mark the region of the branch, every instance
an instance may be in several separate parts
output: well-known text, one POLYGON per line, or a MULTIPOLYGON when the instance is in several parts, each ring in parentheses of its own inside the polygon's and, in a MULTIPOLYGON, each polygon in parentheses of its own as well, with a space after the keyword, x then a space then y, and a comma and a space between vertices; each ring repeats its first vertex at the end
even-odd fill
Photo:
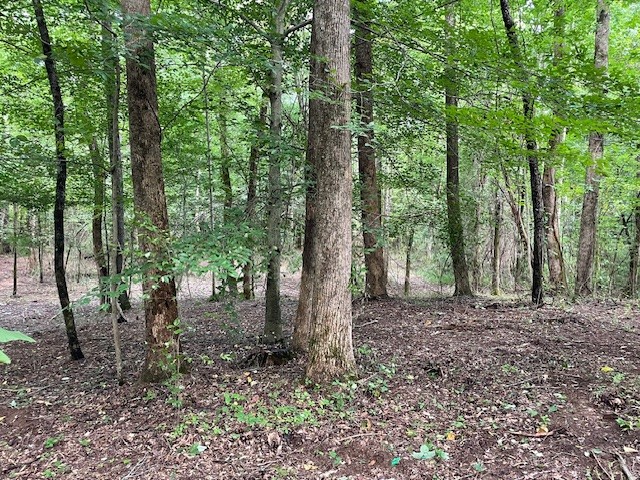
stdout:
POLYGON ((230 7, 220 2, 220 0, 210 0, 210 2, 232 13, 236 14, 245 22, 249 25, 261 36, 271 42, 271 36, 253 20, 247 17, 241 12, 230 7))
POLYGON ((117 34, 112 30, 110 26, 98 18, 94 14, 91 9, 89 5, 87 0, 84 0, 84 4, 90 17, 94 20, 100 25, 114 37, 117 38, 117 34))
POLYGON ((286 39, 289 35, 303 28, 312 23, 313 19, 311 18, 312 19, 307 19, 301 22, 300 23, 289 28, 284 32, 283 37, 284 38, 286 39))

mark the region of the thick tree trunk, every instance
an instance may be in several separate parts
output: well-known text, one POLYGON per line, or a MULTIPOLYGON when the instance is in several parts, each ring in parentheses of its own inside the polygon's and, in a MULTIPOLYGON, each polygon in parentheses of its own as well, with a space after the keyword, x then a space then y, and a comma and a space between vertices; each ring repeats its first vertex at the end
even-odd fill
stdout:
POLYGON ((501 10, 508 40, 516 63, 520 69, 520 74, 524 85, 522 94, 523 114, 525 122, 525 139, 529 168, 532 205, 534 225, 533 235, 532 276, 532 285, 531 294, 532 302, 540 306, 543 302, 544 232, 544 220, 542 186, 542 180, 539 168, 539 163, 533 123, 534 115, 534 98, 526 86, 529 82, 530 75, 524 64, 514 20, 511 15, 508 0, 500 0, 501 10))
POLYGON ((69 348, 72 359, 77 360, 84 358, 78 339, 73 311, 70 302, 67 285, 64 258, 65 249, 64 226, 64 214, 66 194, 67 162, 65 144, 64 117, 64 105, 52 51, 52 45, 40 0, 33 0, 33 4, 42 48, 45 59, 45 65, 54 107, 55 139, 55 146, 57 162, 56 191, 54 209, 54 269, 59 299, 64 319, 69 348))
MULTIPOLYGON (((585 179, 585 190, 583 201, 580 225, 580 230, 576 272, 575 294, 579 296, 586 296, 592 294, 592 277, 595 259, 598 203, 600 178, 597 170, 604 153, 604 134, 597 132, 592 132, 589 137, 589 151, 591 158, 591 164, 587 167, 585 179)), ((597 12, 597 22, 595 36, 595 46, 594 63, 596 70, 605 76, 608 66, 609 22, 609 8, 605 0, 598 0, 597 12)))
POLYGON ((501 295, 501 257, 500 253, 501 248, 500 244, 501 234, 502 212, 502 202, 500 196, 500 189, 496 187, 494 207, 493 237, 492 260, 492 272, 491 289, 492 295, 501 295))
POLYGON ((313 382, 328 382, 339 376, 353 372, 355 368, 352 337, 351 294, 349 288, 351 261, 352 235, 351 231, 352 175, 350 153, 350 134, 348 127, 350 120, 350 6, 348 0, 315 0, 312 35, 313 51, 317 57, 311 76, 309 143, 313 145, 311 149, 316 173, 313 295, 311 321, 311 335, 306 375, 313 382))
MULTIPOLYGON (((116 226, 113 241, 116 247, 114 251, 115 257, 115 269, 110 274, 121 275, 124 267, 125 225, 124 194, 124 184, 119 122, 120 88, 120 76, 121 71, 119 55, 114 45, 115 39, 112 33, 103 27, 102 37, 106 76, 105 87, 107 110, 107 134, 111 175, 112 199, 112 208, 115 213, 113 217, 116 226)), ((118 301, 123 311, 131 309, 130 299, 124 286, 124 282, 120 281, 117 286, 119 292, 118 301)))
MULTIPOLYGON (((457 113, 458 101, 458 85, 454 65, 448 64, 445 73, 446 141, 446 167, 447 171, 446 184, 447 211, 449 243, 452 259, 455 283, 454 296, 468 296, 472 295, 466 258, 463 226, 461 216, 459 188, 459 139, 457 113)), ((450 5, 446 18, 449 29, 449 36, 451 41, 451 32, 455 27, 455 15, 453 9, 450 5)))
POLYGON ((175 281, 171 274, 163 268, 168 259, 168 220, 161 157, 161 129, 159 124, 154 49, 153 43, 148 33, 138 22, 138 18, 148 18, 150 14, 150 0, 122 0, 123 11, 126 16, 125 29, 129 54, 127 61, 127 83, 132 175, 136 215, 140 225, 138 237, 141 251, 147 260, 144 273, 143 290, 145 296, 146 350, 145 362, 141 374, 141 382, 161 381, 171 375, 173 363, 178 361, 179 339, 172 328, 178 316, 175 281))
POLYGON ((275 39, 271 41, 270 82, 269 90, 270 112, 269 170, 268 177, 269 182, 267 208, 267 269, 266 300, 264 334, 265 343, 273 343, 279 341, 282 336, 282 317, 280 303, 280 278, 282 238, 281 240, 282 202, 281 169, 282 153, 281 142, 282 120, 282 96, 283 62, 284 20, 286 10, 287 0, 281 0, 278 5, 275 17, 275 39))
POLYGON ((381 204, 381 193, 378 183, 375 150, 373 146, 374 139, 373 120, 373 65, 370 0, 362 0, 354 3, 354 13, 356 17, 356 26, 354 38, 355 74, 358 90, 356 97, 356 109, 361 130, 358 135, 358 158, 362 211, 363 236, 366 273, 365 296, 374 299, 387 297, 387 274, 382 243, 381 204))
POLYGON ((92 226, 92 234, 93 254, 97 269, 98 279, 98 285, 100 293, 100 302, 102 306, 110 303, 108 291, 109 287, 108 282, 108 275, 107 260, 105 254, 102 235, 102 230, 104 211, 105 179, 106 174, 100 152, 97 144, 97 140, 94 136, 89 147, 92 164, 94 187, 92 226))

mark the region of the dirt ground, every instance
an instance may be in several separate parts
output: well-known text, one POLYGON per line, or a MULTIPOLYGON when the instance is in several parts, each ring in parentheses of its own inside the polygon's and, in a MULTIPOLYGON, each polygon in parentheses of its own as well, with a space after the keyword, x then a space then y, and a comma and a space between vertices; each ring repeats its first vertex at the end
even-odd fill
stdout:
MULTIPOLYGON (((249 365, 242 361, 263 350, 255 343, 263 323, 263 300, 209 303, 206 279, 183 279, 180 300, 184 350, 191 372, 175 376, 164 385, 149 386, 136 383, 142 360, 144 323, 138 301, 121 328, 126 382, 116 385, 110 320, 93 303, 76 308, 79 336, 86 359, 77 363, 69 360, 52 278, 42 286, 23 270, 18 298, 11 298, 10 257, 0 259, 0 326, 31 333, 36 344, 14 343, 2 345, 14 362, 0 368, 0 479, 339 479, 343 480, 394 479, 611 479, 631 480, 640 477, 640 310, 637 303, 606 301, 576 304, 558 302, 535 310, 523 302, 479 297, 463 301, 423 296, 354 305, 354 340, 359 368, 359 376, 322 388, 303 384, 304 358, 296 358, 281 365, 269 360, 266 366, 249 365)), ((297 276, 285 277, 283 311, 289 328, 296 304, 297 276)), ((73 299, 82 295, 92 284, 92 280, 71 285, 73 299)))

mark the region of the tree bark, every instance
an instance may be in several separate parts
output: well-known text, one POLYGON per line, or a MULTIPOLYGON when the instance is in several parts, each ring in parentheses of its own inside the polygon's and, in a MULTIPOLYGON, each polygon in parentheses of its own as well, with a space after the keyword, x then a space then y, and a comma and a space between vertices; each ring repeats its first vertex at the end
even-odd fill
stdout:
POLYGON ((12 296, 15 297, 17 296, 17 289, 18 267, 18 227, 19 223, 18 218, 18 206, 15 202, 13 205, 13 248, 12 246, 13 254, 13 283, 12 296))
POLYGON ((108 271, 102 235, 102 229, 104 214, 105 179, 106 173, 98 146, 96 137, 94 136, 89 146, 92 165, 94 186, 93 210, 92 221, 92 235, 93 253, 98 275, 98 284, 100 295, 100 301, 101 305, 106 305, 110 303, 108 291, 109 287, 108 282, 108 271))
POLYGON ((161 128, 159 124, 154 50, 153 42, 140 21, 150 16, 150 0, 123 0, 122 5, 125 16, 125 29, 129 54, 127 61, 127 76, 130 141, 134 201, 139 229, 138 237, 141 251, 146 260, 143 283, 143 292, 145 296, 146 355, 141 374, 141 382, 155 382, 163 380, 173 374, 170 367, 179 354, 179 339, 172 327, 178 316, 175 281, 172 275, 164 267, 168 260, 168 219, 162 167, 161 146, 161 128))
POLYGON ((501 295, 501 261, 500 248, 502 213, 502 202, 500 196, 500 190, 496 187, 494 206, 493 240, 492 257, 492 274, 491 287, 492 295, 501 295))
POLYGON ((366 274, 365 296, 372 299, 387 297, 387 274, 382 244, 381 203, 381 192, 378 184, 376 158, 374 146, 373 113, 374 106, 373 87, 373 65, 370 0, 361 0, 354 3, 355 26, 354 44, 355 62, 354 66, 356 83, 358 90, 356 94, 356 111, 361 129, 358 135, 358 159, 362 208, 363 239, 366 274))
MULTIPOLYGON (((447 209, 449 244, 451 252, 455 283, 454 296, 468 296, 472 295, 466 258, 463 226, 461 216, 459 188, 459 138, 457 114, 458 100, 458 85, 454 66, 449 60, 445 72, 446 142, 446 187, 447 209)), ((455 27, 455 17, 453 6, 449 5, 446 17, 449 41, 452 41, 452 32, 455 27)))
MULTIPOLYGON (((565 132, 563 127, 555 127, 549 142, 549 161, 545 162, 543 177, 543 202, 545 214, 545 230, 547 250, 547 261, 549 272, 549 282, 554 291, 566 291, 567 285, 563 254, 560 236, 558 201, 555 186, 555 169, 554 162, 557 146, 564 142, 565 132)), ((555 37, 553 53, 553 61, 556 66, 563 56, 564 14, 563 0, 558 0, 554 18, 555 37)), ((557 88, 556 95, 561 95, 561 89, 557 88)), ((554 115, 559 116, 559 112, 555 108, 554 115)))
POLYGON ((530 182, 534 227, 533 233, 532 282, 531 297, 534 304, 539 305, 543 304, 543 276, 544 258, 543 254, 544 244, 544 221, 542 185, 542 180, 539 169, 539 162, 537 152, 537 145, 533 128, 534 110, 534 97, 527 86, 530 81, 530 76, 524 64, 514 20, 511 15, 508 0, 500 0, 502 16, 507 36, 516 64, 520 70, 521 79, 524 85, 522 94, 523 114, 525 122, 525 129, 524 133, 530 177, 530 182))
POLYGON ((33 0, 33 4, 42 48, 45 61, 44 61, 53 102, 54 112, 55 146, 57 163, 56 190, 54 209, 54 269, 59 299, 64 319, 69 348, 72 359, 77 360, 84 358, 78 339, 73 311, 71 307, 67 286, 64 257, 65 249, 64 226, 64 214, 66 195, 67 162, 66 155, 64 123, 64 105, 52 49, 52 45, 40 0, 33 0))
POLYGON ((350 282, 352 237, 351 228, 352 180, 349 125, 350 121, 350 0, 315 0, 312 37, 316 58, 311 75, 309 143, 313 145, 312 149, 316 176, 315 209, 313 298, 311 312, 311 335, 306 375, 311 381, 321 383, 330 381, 341 375, 352 373, 356 368, 353 350, 350 282))
MULTIPOLYGON (((115 234, 113 238, 116 247, 114 251, 115 257, 115 269, 110 274, 122 275, 124 264, 125 227, 124 190, 123 168, 119 124, 119 116, 121 71, 119 54, 114 47, 115 38, 107 28, 108 23, 102 32, 102 44, 106 74, 105 89, 107 109, 107 134, 110 164, 112 196, 112 208, 115 213, 112 217, 116 223, 115 234)), ((124 287, 124 283, 121 279, 116 286, 119 292, 118 301, 123 311, 131 310, 131 303, 127 291, 124 287)))
MULTIPOLYGON (((638 192, 636 196, 636 202, 632 213, 634 222, 634 226, 635 232, 630 244, 630 251, 629 274, 626 288, 628 296, 632 298, 636 296, 638 279, 638 272, 640 260, 640 192, 638 192)), ((638 155, 635 160, 640 164, 640 155, 638 155)), ((640 180, 640 172, 636 175, 640 180)))
POLYGON ((405 262, 404 284, 403 293, 405 297, 410 296, 411 288, 410 278, 411 274, 411 258, 413 245, 414 235, 414 230, 412 227, 409 232, 406 249, 405 262))
MULTIPOLYGON (((595 258, 598 202, 600 177, 597 170, 604 154, 604 134, 594 131, 589 136, 589 151, 591 158, 591 162, 586 171, 585 182, 585 190, 582 207, 576 273, 575 295, 580 296, 592 295, 592 278, 595 258)), ((596 15, 597 19, 595 38, 594 66, 601 75, 606 75, 608 67, 609 23, 609 7, 605 0, 598 0, 596 15)))
POLYGON ((280 303, 280 280, 282 240, 281 235, 281 226, 283 205, 282 200, 281 171, 282 151, 281 144, 282 122, 282 94, 284 23, 288 2, 287 0, 281 0, 277 3, 274 21, 274 37, 269 44, 271 48, 269 97, 270 107, 270 127, 268 189, 267 214, 267 269, 266 300, 264 334, 265 343, 273 343, 279 341, 282 337, 282 319, 280 303))
MULTIPOLYGON (((231 221, 231 210, 233 206, 233 192, 231 180, 230 169, 231 156, 228 141, 228 132, 226 112, 223 109, 218 116, 218 121, 220 145, 220 154, 221 158, 220 173, 224 195, 223 212, 223 221, 225 225, 229 225, 231 221)), ((237 280, 235 276, 227 275, 225 282, 231 295, 236 296, 238 292, 237 285, 237 280)))

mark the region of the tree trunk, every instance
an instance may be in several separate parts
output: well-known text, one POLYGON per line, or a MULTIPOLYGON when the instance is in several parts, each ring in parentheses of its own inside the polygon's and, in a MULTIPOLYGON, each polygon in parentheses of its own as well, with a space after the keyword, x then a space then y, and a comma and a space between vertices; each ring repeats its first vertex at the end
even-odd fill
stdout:
POLYGON ((108 290, 108 275, 107 260, 105 255, 102 234, 102 230, 104 210, 105 180, 106 173, 98 146, 96 137, 94 136, 89 147, 92 164, 94 187, 92 226, 92 232, 93 254, 97 269, 100 300, 101 305, 110 304, 108 290))
MULTIPOLYGON (((458 101, 458 86, 454 66, 449 63, 445 69, 446 143, 446 166, 447 172, 446 187, 448 229, 449 241, 451 252, 455 283, 454 296, 468 296, 472 295, 465 252, 463 226, 461 216, 459 188, 459 139, 457 113, 458 101)), ((455 27, 455 14, 452 6, 450 4, 446 17, 449 32, 448 37, 451 42, 452 32, 455 27)))
POLYGON ((281 173, 282 150, 281 145, 282 117, 283 43, 284 39, 284 21, 288 1, 280 0, 276 8, 274 29, 275 37, 271 42, 270 79, 269 91, 270 111, 270 126, 267 219, 267 270, 266 301, 264 335, 265 342, 272 343, 279 341, 282 336, 282 319, 280 303, 281 239, 282 198, 281 173))
MULTIPOLYGON (((555 171, 554 162, 558 145, 564 142, 565 132, 563 127, 556 127, 552 133, 549 143, 549 161, 545 163, 543 178, 543 200, 545 215, 545 230, 547 250, 547 260, 549 272, 549 281, 553 290, 558 291, 566 291, 567 285, 563 255, 560 237, 558 202, 555 187, 555 171)), ((563 56, 564 14, 563 0, 558 0, 554 18, 555 38, 553 52, 553 61, 556 66, 563 56)), ((553 114, 559 117, 560 113, 556 110, 553 114)), ((561 91, 557 88, 556 94, 560 95, 561 91)))
POLYGON ((352 235, 351 230, 352 182, 349 124, 350 120, 350 6, 348 0, 315 0, 312 35, 313 51, 317 58, 313 65, 310 84, 310 121, 308 142, 312 144, 313 160, 316 176, 315 209, 313 298, 311 310, 311 335, 306 375, 312 382, 329 382, 339 376, 353 372, 355 368, 352 337, 351 294, 349 287, 351 268, 352 235))
POLYGON ((38 260, 39 282, 40 284, 44 283, 44 266, 43 255, 42 232, 42 226, 41 221, 40 212, 36 212, 36 222, 37 248, 38 260))
POLYGON ((13 207, 13 271, 13 285, 12 296, 15 297, 17 296, 17 289, 18 267, 18 206, 14 202, 13 207))
POLYGON ((144 269, 143 290, 145 297, 146 355, 141 374, 141 382, 156 382, 171 376, 173 363, 178 361, 179 339, 172 327, 178 316, 175 281, 171 273, 162 268, 168 260, 168 219, 161 158, 161 128, 159 123, 154 51, 153 43, 147 31, 139 22, 139 17, 148 18, 150 14, 150 0, 123 0, 122 5, 126 17, 125 28, 128 51, 127 69, 128 102, 132 176, 137 221, 139 225, 138 236, 141 252, 147 259, 144 269))
MULTIPOLYGON (((215 223, 214 219, 213 178, 213 165, 211 141, 210 117, 209 110, 208 82, 205 75, 204 66, 203 68, 202 76, 203 84, 203 93, 205 116, 206 149, 207 171, 207 176, 208 186, 207 191, 208 197, 209 221, 210 235, 213 235, 215 223)), ((216 277, 213 268, 211 270, 211 293, 210 300, 217 300, 216 281, 216 277)))
MULTIPOLYGON (((220 171, 221 178, 224 195, 223 212, 223 223, 228 226, 231 221, 231 210, 233 206, 233 192, 230 173, 230 167, 231 157, 228 142, 228 132, 226 112, 221 110, 218 117, 221 162, 220 171)), ((236 277, 227 274, 225 282, 231 295, 236 296, 238 292, 237 287, 237 281, 236 277)))
MULTIPOLYGON (((634 235, 630 243, 630 251, 629 274, 627 282, 626 292, 629 297, 634 298, 637 292, 638 273, 638 269, 640 261, 640 191, 636 195, 636 202, 632 213, 634 224, 634 235)), ((640 164, 640 154, 636 158, 637 163, 640 164)), ((636 178, 640 179, 640 173, 639 171, 636 178)))
POLYGON ((492 276, 491 287, 492 295, 501 295, 501 266, 500 243, 501 233, 502 211, 502 202, 500 196, 500 190, 496 186, 494 209, 493 239, 492 258, 492 276))
MULTIPOLYGON (((116 247, 114 251, 116 260, 115 264, 116 268, 110 274, 121 275, 124 267, 125 225, 124 194, 124 184, 119 122, 120 88, 120 74, 121 70, 119 55, 114 45, 116 37, 104 27, 102 33, 102 44, 106 74, 105 89, 107 109, 107 134, 110 164, 112 195, 112 208, 114 212, 113 218, 116 223, 115 234, 112 239, 116 247)), ((119 292, 118 301, 123 311, 131 309, 131 304, 124 283, 121 279, 117 286, 119 292)))
POLYGON ((78 339, 73 311, 70 302, 67 285, 64 258, 65 249, 64 226, 64 214, 66 195, 67 161, 66 156, 64 122, 64 105, 52 51, 52 45, 40 0, 33 0, 33 4, 39 32, 40 40, 45 60, 45 65, 54 107, 55 146, 57 162, 56 191, 54 209, 54 269, 59 299, 64 319, 69 348, 72 359, 77 360, 84 358, 78 339))
POLYGON ((523 114, 525 122, 525 132, 524 132, 529 168, 532 205, 534 225, 533 238, 532 273, 532 282, 531 297, 534 304, 539 305, 543 304, 543 274, 544 258, 543 254, 544 242, 544 219, 542 193, 542 180, 539 169, 539 163, 533 123, 534 115, 534 96, 527 90, 530 76, 524 64, 514 21, 511 15, 508 0, 500 0, 501 10, 506 32, 516 64, 520 70, 520 75, 524 85, 522 94, 523 114))
POLYGON ((387 297, 387 274, 382 244, 381 203, 381 193, 378 183, 375 151, 374 147, 373 112, 374 101, 373 94, 373 65, 370 0, 363 0, 354 3, 354 13, 356 17, 354 41, 355 61, 355 76, 358 89, 356 96, 356 110, 361 129, 358 135, 358 157, 362 210, 363 239, 366 274, 365 296, 372 299, 387 297))
MULTIPOLYGON (((589 151, 591 158, 591 164, 587 167, 585 179, 585 190, 582 208, 576 270, 576 276, 575 295, 584 296, 592 294, 592 277, 594 265, 596 245, 597 217, 600 178, 597 171, 604 154, 604 134, 597 132, 592 132, 589 136, 589 151)), ((609 24, 609 8, 605 0, 598 0, 597 12, 597 22, 595 36, 595 45, 594 64, 597 71, 602 75, 606 75, 608 66, 609 24)))
POLYGON ((482 207, 483 203, 481 200, 483 197, 486 179, 486 175, 482 169, 480 157, 473 159, 476 166, 477 183, 475 184, 477 199, 476 197, 474 219, 472 231, 473 247, 473 253, 471 265, 472 291, 478 292, 482 286, 483 266, 482 250, 483 240, 481 235, 482 213, 482 207))
MULTIPOLYGON (((256 124, 257 137, 255 143, 252 145, 249 158, 249 169, 246 210, 245 211, 246 219, 249 224, 254 224, 256 212, 258 163, 263 149, 263 140, 264 134, 263 132, 266 120, 267 106, 263 103, 260 108, 260 112, 256 124)), ((251 257, 243 266, 243 295, 246 300, 254 298, 253 279, 253 260, 251 257)))
POLYGON ((412 227, 410 230, 406 248, 405 268, 404 281, 404 286, 403 293, 405 297, 410 295, 411 289, 410 277, 411 273, 411 257, 413 245, 414 235, 414 230, 412 227))

